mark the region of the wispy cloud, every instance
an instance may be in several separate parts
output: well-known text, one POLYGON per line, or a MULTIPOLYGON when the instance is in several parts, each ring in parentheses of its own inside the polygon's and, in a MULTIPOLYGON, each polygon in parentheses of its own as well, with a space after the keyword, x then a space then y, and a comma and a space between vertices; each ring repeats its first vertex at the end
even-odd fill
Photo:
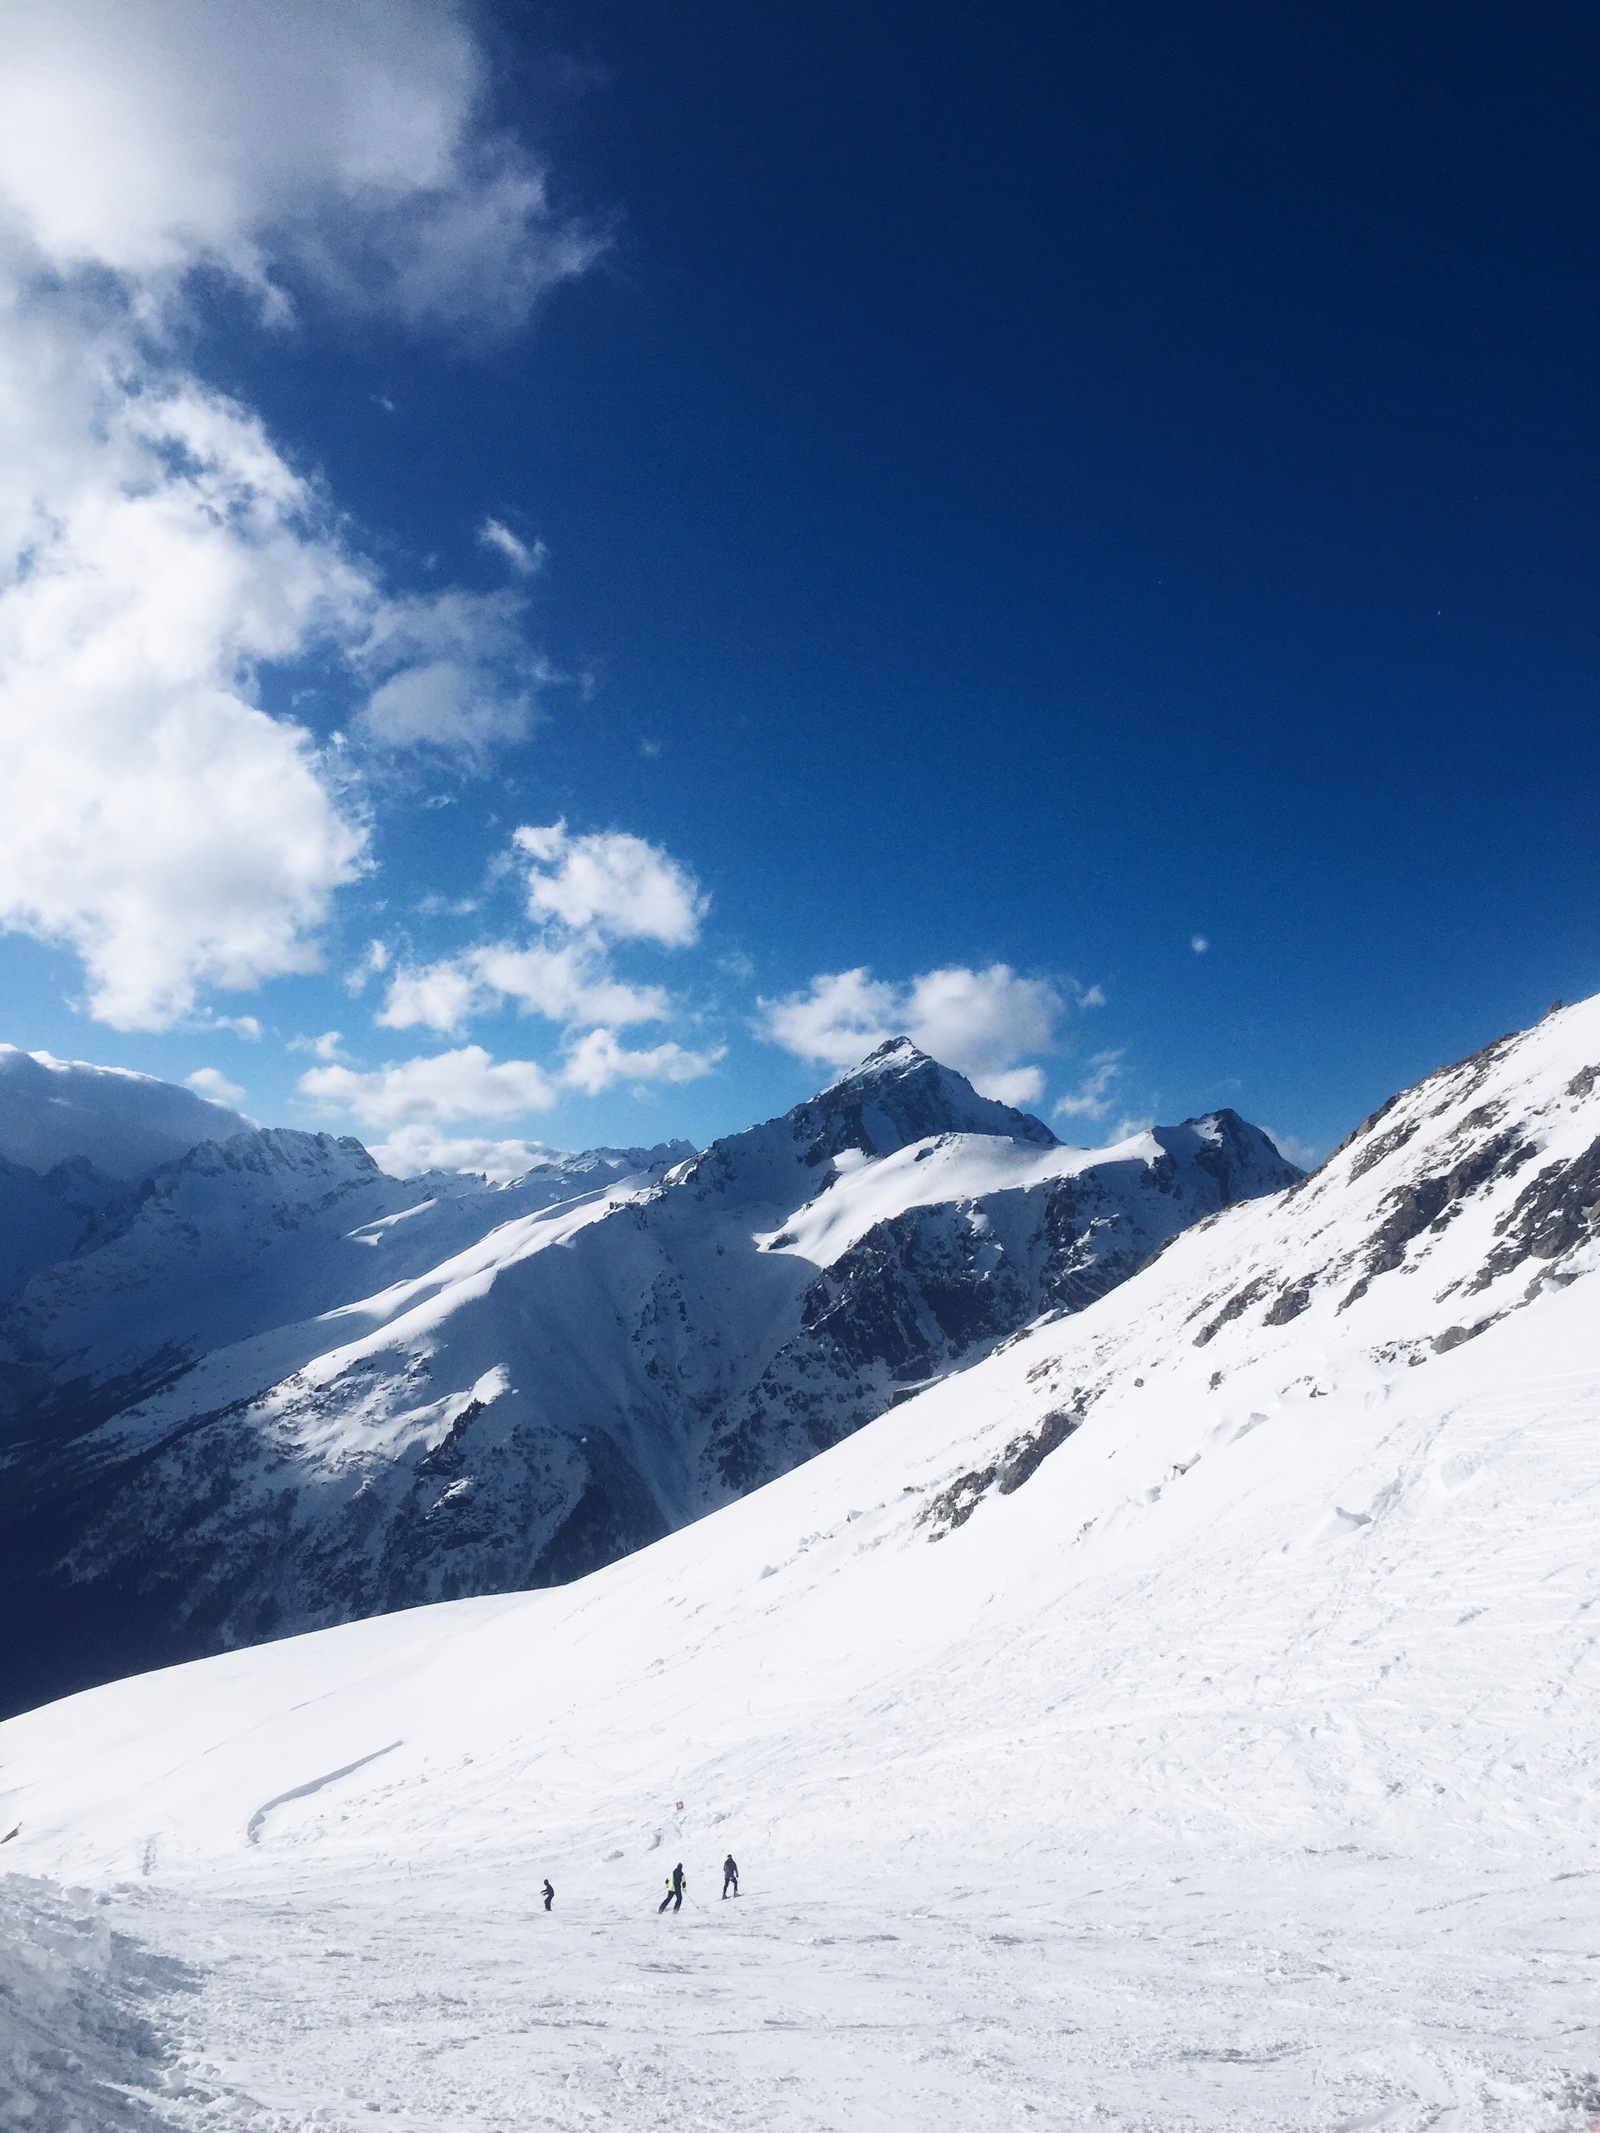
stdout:
POLYGON ((1112 1050, 1093 1055, 1088 1069, 1076 1089, 1061 1096, 1053 1106, 1053 1115, 1059 1118, 1103 1118, 1111 1108, 1111 1091, 1121 1071, 1122 1050, 1112 1050))
POLYGON ((531 577, 541 571, 549 557, 545 542, 536 539, 531 545, 522 540, 500 520, 488 516, 480 527, 478 537, 480 544, 500 555, 519 576, 531 577))

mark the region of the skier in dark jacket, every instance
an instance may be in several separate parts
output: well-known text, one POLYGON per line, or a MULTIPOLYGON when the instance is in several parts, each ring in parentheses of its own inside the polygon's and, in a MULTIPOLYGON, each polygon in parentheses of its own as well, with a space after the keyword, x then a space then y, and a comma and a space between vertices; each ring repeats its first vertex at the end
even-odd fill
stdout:
POLYGON ((725 1858, 723 1869, 724 1877, 722 1896, 726 1900, 731 1885, 733 1895, 738 1896, 739 1869, 731 1853, 725 1858))
POLYGON ((543 1882, 542 1892, 544 1907, 547 1912, 551 1910, 555 1891, 551 1883, 547 1877, 543 1882))
POLYGON ((658 1915, 663 1912, 671 1905, 676 1913, 680 1911, 686 1887, 686 1879, 681 1861, 675 1867, 667 1882, 667 1893, 658 1908, 658 1915))

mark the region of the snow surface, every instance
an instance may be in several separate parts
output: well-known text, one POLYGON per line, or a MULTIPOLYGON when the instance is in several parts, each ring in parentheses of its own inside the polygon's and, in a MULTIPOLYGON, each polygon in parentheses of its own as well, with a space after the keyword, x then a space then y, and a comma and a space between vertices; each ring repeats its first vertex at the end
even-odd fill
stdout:
MULTIPOLYGON (((159 2005, 164 2077, 131 2051, 121 2071, 160 2123, 211 2128, 905 2128, 1576 2129, 1600 2117, 1599 1350, 1600 1003, 1589 1002, 1418 1086, 1300 1187, 1204 1222, 1087 1313, 1044 1323, 754 1495, 570 1587, 394 1614, 108 1686, 0 1726, 0 1832, 22 1873, 84 1883, 141 1948, 194 1969, 159 2005), (682 1858, 691 1906, 658 1918, 661 1878, 682 1858), (745 1875, 738 1903, 716 1896, 728 1847, 745 1875)), ((3 1884, 24 1929, 32 1884, 3 1884)))

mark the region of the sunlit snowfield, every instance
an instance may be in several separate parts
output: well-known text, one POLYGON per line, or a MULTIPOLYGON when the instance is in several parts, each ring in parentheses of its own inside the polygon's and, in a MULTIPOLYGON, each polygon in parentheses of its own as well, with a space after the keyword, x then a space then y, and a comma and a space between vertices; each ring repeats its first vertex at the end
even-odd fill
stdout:
MULTIPOLYGON (((17 1880, 0 1965, 14 2011, 46 2007, 82 2062, 59 2069, 57 2126, 524 2128, 1291 2128, 1586 2133, 1600 2117, 1600 1345, 1593 1242, 1494 1274, 1533 1163, 1470 1195, 1351 1303, 1349 1274, 1403 1179, 1462 1156, 1513 1097, 1552 1163, 1594 1144, 1593 1005, 1484 1068, 1412 1093, 1369 1140, 1297 1195, 1219 1217, 1080 1319, 1044 1325, 764 1490, 575 1586, 385 1617, 114 1685, 0 1726, 0 1827, 20 1826, 5 1863, 85 1890, 49 1933, 49 1894, 17 1880), (1075 1392, 1102 1387, 1081 1428, 1005 1494, 995 1464, 1075 1392), (1259 1270, 1286 1286, 1332 1269, 1289 1321, 1230 1305, 1259 1270), (125 2117, 68 2108, 98 2073, 134 2083, 125 2117), (691 1880, 683 1915, 656 1915, 664 1876, 681 1857, 691 1880), (131 1940, 93 1954, 83 1921, 108 1921, 131 1940), (745 1872, 739 1902, 717 1896, 727 1848, 745 1872)), ((42 2093, 34 2032, 14 2063, 42 2093)))
MULTIPOLYGON (((1530 1381, 1521 1401, 1463 1400, 1446 1432, 1389 1419, 1334 1456, 1378 1460, 1402 1484, 1378 1530, 1302 1534, 1291 1560, 1267 1565, 1249 1524, 1197 1537, 1186 1571, 1156 1552, 1045 1607, 1035 1620, 986 1585, 994 1554, 926 1543, 897 1504, 867 1509, 761 1577, 784 1522, 818 1508, 819 1466, 726 1517, 731 1546, 697 1562, 686 1534, 578 1589, 375 1623, 86 1697, 56 1710, 57 1789, 100 1799, 105 1819, 68 1807, 59 1867, 94 1874, 113 1925, 188 1967, 149 2007, 177 2036, 182 2079, 147 2099, 161 2122, 224 2127, 972 2127, 1031 2123, 1130 2127, 1589 2127, 1600 2114, 1600 1855, 1596 1855, 1592 1528, 1600 1466, 1595 1376, 1530 1381), (646 1636, 594 1695, 608 1641, 654 1586, 646 1636), (681 1856, 691 1877, 683 1915, 656 1915, 662 1877, 681 1856), (778 1697, 814 1647, 801 1723, 778 1724, 778 1697), (747 1577, 775 1595, 768 1621, 726 1604, 747 1577), (717 1867, 730 1844, 744 1869, 744 1895, 721 1902, 717 1867), (372 1762, 297 1798, 268 1802, 364 1756, 372 1762), (595 1731, 575 1754, 566 1729, 580 1703, 595 1731), (142 1700, 156 1735, 118 1743, 142 1700), (541 1617, 568 1658, 542 1659, 541 1617), (547 1870, 559 1893, 547 1917, 536 1892, 547 1870), (959 1613, 969 1630, 930 1661, 959 1613)), ((1025 1491, 1002 1505, 1023 1585, 1048 1507, 1025 1491)), ((1323 1442, 1354 1418, 1330 1399, 1323 1442)))
POLYGON ((773 1860, 791 1896, 751 1873, 746 1897, 722 1904, 704 1868, 681 1919, 657 1922, 654 1887, 636 1875, 570 1872, 551 1917, 538 1908, 538 1870, 513 1854, 454 1867, 435 1860, 339 1877, 310 1872, 213 1889, 204 1897, 125 1895, 113 1915, 201 1965, 196 1994, 178 2007, 191 2093, 168 2106, 173 2122, 201 2126, 471 2128, 1116 2126, 1131 2128, 1588 2126, 1597 2116, 1595 1880, 1522 1865, 1470 1876, 1368 1851, 1227 1852, 1215 1847, 1021 1844, 1010 1858, 970 1848, 944 1886, 899 1855, 868 1871, 820 1840, 815 1860, 773 1860))

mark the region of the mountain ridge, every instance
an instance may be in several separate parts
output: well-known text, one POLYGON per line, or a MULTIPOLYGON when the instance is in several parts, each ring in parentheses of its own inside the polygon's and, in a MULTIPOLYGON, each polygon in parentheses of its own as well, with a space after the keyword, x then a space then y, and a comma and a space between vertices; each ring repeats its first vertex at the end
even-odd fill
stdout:
POLYGON ((944 1372, 965 1366, 1044 1309, 1077 1310, 1131 1273, 1160 1238, 1241 1193, 1277 1190, 1298 1174, 1259 1132, 1227 1112, 1098 1151, 1064 1149, 1041 1122, 978 1095, 964 1079, 900 1040, 788 1113, 633 1177, 607 1175, 546 1205, 513 1187, 387 1179, 359 1144, 265 1128, 170 1163, 76 1256, 36 1276, 0 1323, 0 1394, 5 1400, 0 1554, 11 1559, 10 1596, 33 1616, 27 1695, 94 1644, 94 1623, 115 1620, 118 1658, 176 1656, 431 1597, 563 1580, 640 1545, 816 1453, 944 1372))

